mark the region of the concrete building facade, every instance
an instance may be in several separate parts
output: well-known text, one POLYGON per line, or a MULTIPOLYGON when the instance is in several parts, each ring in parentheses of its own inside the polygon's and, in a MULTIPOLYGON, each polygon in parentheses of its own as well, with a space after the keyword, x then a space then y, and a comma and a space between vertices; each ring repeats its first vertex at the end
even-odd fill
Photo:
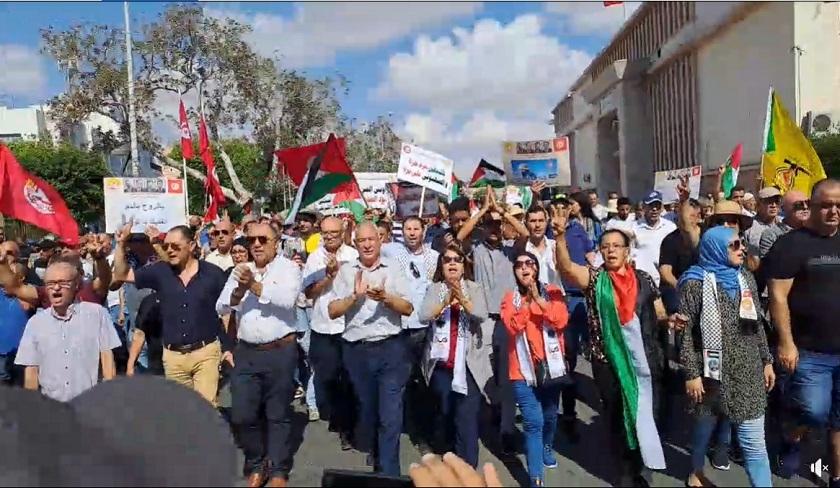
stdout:
MULTIPOLYGON (((41 137, 49 137, 56 143, 62 138, 56 123, 49 117, 49 107, 45 105, 32 105, 28 107, 16 108, 0 106, 0 141, 27 140, 35 140, 41 137)), ((90 148, 95 142, 97 131, 119 133, 119 125, 111 119, 95 112, 83 121, 72 128, 68 137, 70 143, 81 148, 90 148)))
POLYGON ((741 183, 752 186, 758 171, 769 87, 773 86, 794 118, 823 115, 820 123, 840 121, 840 2, 645 2, 590 64, 553 111, 556 134, 570 136, 573 186, 596 187, 603 192, 616 190, 637 200, 652 189, 655 171, 683 168, 700 163, 709 177, 738 143, 744 144, 741 183))

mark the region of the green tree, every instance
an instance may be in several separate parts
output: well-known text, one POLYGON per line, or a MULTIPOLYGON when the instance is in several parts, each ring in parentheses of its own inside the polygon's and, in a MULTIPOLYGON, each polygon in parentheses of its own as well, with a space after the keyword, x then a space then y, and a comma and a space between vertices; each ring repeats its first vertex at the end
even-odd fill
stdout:
POLYGON ((820 133, 811 137, 811 141, 821 161, 828 176, 836 178, 840 177, 840 126, 835 126, 832 131, 820 133))
POLYGON ((103 157, 95 152, 82 150, 69 145, 60 145, 56 146, 49 142, 39 141, 18 141, 8 144, 18 160, 27 170, 48 182, 61 194, 70 210, 81 225, 98 221, 104 216, 103 178, 110 175, 103 157))

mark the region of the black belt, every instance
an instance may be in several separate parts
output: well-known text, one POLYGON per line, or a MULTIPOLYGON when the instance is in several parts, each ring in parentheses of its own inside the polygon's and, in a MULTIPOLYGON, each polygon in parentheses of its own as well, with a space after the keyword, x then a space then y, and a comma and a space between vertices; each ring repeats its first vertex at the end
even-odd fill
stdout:
POLYGON ((218 339, 214 338, 211 340, 205 340, 189 344, 170 344, 163 346, 167 349, 171 351, 176 352, 183 354, 189 353, 195 351, 213 343, 218 339))
POLYGON ((245 347, 260 350, 268 350, 277 349, 282 347, 288 344, 296 342, 296 336, 293 332, 279 339, 277 339, 267 343, 251 343, 244 341, 240 340, 239 344, 245 347))
POLYGON ((499 313, 489 313, 488 316, 489 318, 497 321, 501 320, 501 317, 499 313))
POLYGON ((351 342, 348 344, 355 345, 365 347, 370 347, 379 345, 384 344, 390 341, 399 339, 402 335, 394 335, 380 340, 372 341, 360 340, 355 342, 351 342))

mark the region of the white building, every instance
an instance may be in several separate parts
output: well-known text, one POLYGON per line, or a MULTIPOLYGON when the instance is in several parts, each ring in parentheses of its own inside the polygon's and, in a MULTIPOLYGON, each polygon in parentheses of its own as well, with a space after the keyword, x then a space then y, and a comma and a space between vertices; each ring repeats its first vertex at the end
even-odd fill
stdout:
MULTIPOLYGON (((51 137, 53 141, 57 142, 61 139, 59 129, 49 115, 49 107, 45 105, 32 105, 24 108, 11 108, 0 105, 0 141, 25 140, 37 140, 41 135, 51 137)), ((97 130, 102 132, 113 131, 115 135, 119 133, 119 125, 111 119, 100 114, 94 113, 73 128, 69 137, 71 144, 83 148, 90 148, 95 141, 95 134, 97 130)))
MULTIPOLYGON (((619 191, 637 200, 652 188, 654 171, 682 168, 701 163, 707 176, 724 162, 737 143, 745 145, 740 182, 752 188, 758 170, 769 86, 774 87, 792 116, 800 120, 810 113, 814 122, 810 129, 821 129, 829 118, 832 125, 840 120, 840 2, 644 2, 572 86, 569 93, 553 110, 556 135, 568 135, 572 146, 572 185, 619 191)), ((707 187, 711 178, 704 178, 707 187)))

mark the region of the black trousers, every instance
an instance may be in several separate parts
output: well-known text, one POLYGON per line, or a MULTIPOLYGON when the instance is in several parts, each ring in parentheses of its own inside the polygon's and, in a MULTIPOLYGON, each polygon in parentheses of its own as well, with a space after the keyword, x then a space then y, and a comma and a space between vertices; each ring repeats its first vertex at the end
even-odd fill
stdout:
POLYGON ((291 427, 291 405, 295 391, 294 374, 298 360, 298 347, 296 341, 290 341, 276 349, 258 350, 252 346, 240 343, 234 351, 235 366, 231 374, 231 392, 232 398, 231 421, 238 430, 245 457, 244 471, 246 476, 260 470, 265 460, 269 462, 269 475, 287 477, 291 467, 291 452, 289 442, 291 427), (264 409, 265 419, 260 415, 264 409))
POLYGON ((352 435, 356 425, 356 404, 351 382, 343 364, 342 339, 340 334, 328 335, 311 331, 309 355, 309 360, 315 374, 314 385, 316 393, 316 403, 321 417, 329 420, 329 429, 345 435, 352 435))
POLYGON ((508 333, 500 319, 496 318, 493 336, 493 359, 492 364, 495 383, 495 396, 492 400, 500 415, 499 431, 504 436, 511 435, 515 429, 516 404, 509 372, 508 344, 510 340, 508 333))
POLYGON ((428 421, 434 413, 435 399, 426 382, 422 372, 422 362, 427 343, 428 328, 420 329, 407 329, 402 332, 406 342, 411 366, 411 375, 407 384, 404 401, 406 426, 412 435, 419 437, 427 443, 431 441, 428 421))

